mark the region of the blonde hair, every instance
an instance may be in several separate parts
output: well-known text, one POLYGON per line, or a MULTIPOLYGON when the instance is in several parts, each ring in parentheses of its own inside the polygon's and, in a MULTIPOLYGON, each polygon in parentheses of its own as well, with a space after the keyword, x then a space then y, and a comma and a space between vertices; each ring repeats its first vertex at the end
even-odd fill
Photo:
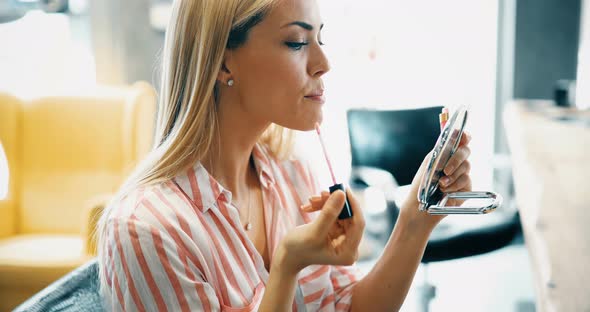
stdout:
MULTIPOLYGON (((238 49, 247 39, 248 31, 262 20, 277 0, 175 0, 166 35, 162 63, 162 73, 155 133, 154 147, 138 165, 106 207, 98 222, 96 234, 98 241, 98 253, 99 261, 105 261, 104 248, 99 248, 106 243, 106 223, 117 207, 117 202, 138 188, 168 180, 202 160, 210 150, 218 131, 216 99, 218 91, 217 75, 222 65, 225 49, 238 49)), ((286 158, 291 154, 293 143, 293 131, 272 123, 260 138, 259 143, 264 144, 277 158, 286 158)), ((101 271, 101 288, 105 285, 106 277, 101 271)))

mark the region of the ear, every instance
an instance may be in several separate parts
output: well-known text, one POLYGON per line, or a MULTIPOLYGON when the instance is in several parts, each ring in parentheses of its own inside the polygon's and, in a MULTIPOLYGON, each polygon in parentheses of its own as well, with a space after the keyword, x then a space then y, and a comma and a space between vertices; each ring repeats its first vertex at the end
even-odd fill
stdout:
POLYGON ((235 79, 234 74, 231 69, 234 67, 232 62, 233 58, 232 55, 232 51, 227 50, 224 54, 223 61, 221 65, 221 67, 218 73, 217 80, 218 81, 222 84, 227 85, 227 82, 231 79, 235 79))

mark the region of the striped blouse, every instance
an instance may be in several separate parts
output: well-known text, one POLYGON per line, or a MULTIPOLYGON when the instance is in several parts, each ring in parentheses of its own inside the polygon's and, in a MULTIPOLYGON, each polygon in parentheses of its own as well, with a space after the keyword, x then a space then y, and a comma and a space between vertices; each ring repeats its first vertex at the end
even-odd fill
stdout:
MULTIPOLYGON (((261 256, 247 236, 240 223, 238 210, 231 202, 232 194, 221 185, 199 164, 170 180, 136 190, 121 200, 107 222, 106 239, 101 247, 105 257, 100 266, 106 285, 101 286, 106 308, 116 311, 256 311, 261 302, 269 276, 261 256)), ((282 237, 293 227, 310 222, 319 212, 305 213, 299 207, 308 200, 309 196, 319 194, 316 180, 307 166, 300 160, 277 161, 264 146, 257 144, 253 151, 254 162, 262 188, 265 224, 270 261, 282 237)), ((353 288, 360 275, 356 267, 311 265, 301 271, 298 276, 293 311, 349 311, 353 288)))

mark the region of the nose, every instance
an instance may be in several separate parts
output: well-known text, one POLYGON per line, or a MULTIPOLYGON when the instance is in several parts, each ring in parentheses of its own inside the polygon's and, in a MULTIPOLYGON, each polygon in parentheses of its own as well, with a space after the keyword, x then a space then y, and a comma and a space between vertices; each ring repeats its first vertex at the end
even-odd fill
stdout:
POLYGON ((323 50, 319 44, 314 44, 312 50, 310 57, 309 68, 309 74, 313 77, 319 78, 330 70, 330 65, 326 55, 323 50))

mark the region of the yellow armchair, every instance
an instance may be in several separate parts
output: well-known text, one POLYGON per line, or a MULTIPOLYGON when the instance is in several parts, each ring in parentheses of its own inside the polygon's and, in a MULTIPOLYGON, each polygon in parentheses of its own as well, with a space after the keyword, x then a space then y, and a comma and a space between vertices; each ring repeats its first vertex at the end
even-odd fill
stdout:
POLYGON ((0 92, 0 140, 7 156, 10 172, 8 197, 0 202, 0 311, 8 311, 50 283, 81 264, 94 254, 95 247, 91 235, 96 223, 93 217, 102 210, 109 194, 114 193, 125 177, 137 162, 151 149, 153 142, 156 108, 156 93, 148 83, 139 82, 131 86, 99 88, 91 94, 47 97, 25 100, 0 92))

